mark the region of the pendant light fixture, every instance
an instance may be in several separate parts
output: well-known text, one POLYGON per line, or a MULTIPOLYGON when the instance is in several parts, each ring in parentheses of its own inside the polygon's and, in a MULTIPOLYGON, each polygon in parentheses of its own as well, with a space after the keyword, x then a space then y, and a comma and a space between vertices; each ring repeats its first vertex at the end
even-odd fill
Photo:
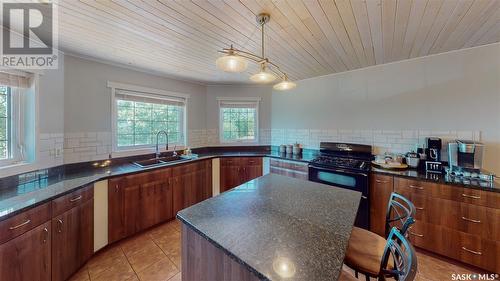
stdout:
POLYGON ((296 87, 297 86, 296 83, 293 82, 288 80, 288 78, 285 73, 285 75, 283 81, 279 83, 274 85, 273 87, 275 90, 284 91, 292 89, 296 87))
POLYGON ((274 89, 282 91, 292 89, 296 87, 296 83, 289 81, 287 74, 282 71, 278 66, 270 61, 265 55, 265 24, 269 22, 270 18, 270 15, 266 13, 262 13, 256 16, 257 23, 261 26, 261 56, 233 48, 232 44, 229 48, 225 48, 220 52, 224 54, 224 56, 220 57, 216 60, 216 66, 220 69, 226 72, 244 72, 247 68, 248 60, 253 62, 259 64, 259 72, 250 76, 250 80, 256 83, 266 84, 274 81, 279 77, 281 81, 273 86, 274 89))

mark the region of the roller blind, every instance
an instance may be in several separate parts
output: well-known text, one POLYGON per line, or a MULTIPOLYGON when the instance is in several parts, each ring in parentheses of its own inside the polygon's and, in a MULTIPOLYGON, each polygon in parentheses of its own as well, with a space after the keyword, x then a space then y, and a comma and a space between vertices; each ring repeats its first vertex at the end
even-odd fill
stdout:
POLYGON ((30 85, 30 77, 27 73, 26 75, 11 73, 4 71, 0 71, 0 85, 8 86, 9 87, 24 88, 28 88, 30 85))
POLYGON ((115 93, 115 98, 120 100, 149 103, 169 105, 178 106, 185 106, 186 101, 184 98, 168 96, 164 96, 151 94, 147 93, 137 92, 127 90, 123 90, 117 89, 115 93))
POLYGON ((219 107, 222 108, 257 108, 258 104, 258 101, 239 101, 223 100, 225 101, 220 100, 219 103, 219 107))

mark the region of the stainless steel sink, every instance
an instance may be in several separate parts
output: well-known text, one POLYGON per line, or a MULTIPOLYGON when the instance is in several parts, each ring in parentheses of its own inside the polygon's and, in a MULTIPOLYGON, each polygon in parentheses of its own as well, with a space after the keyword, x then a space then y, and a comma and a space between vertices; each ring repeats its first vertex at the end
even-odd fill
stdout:
POLYGON ((166 163, 182 160, 188 160, 180 156, 176 155, 177 156, 169 156, 144 160, 136 161, 132 162, 133 164, 143 168, 161 165, 168 164, 166 163))

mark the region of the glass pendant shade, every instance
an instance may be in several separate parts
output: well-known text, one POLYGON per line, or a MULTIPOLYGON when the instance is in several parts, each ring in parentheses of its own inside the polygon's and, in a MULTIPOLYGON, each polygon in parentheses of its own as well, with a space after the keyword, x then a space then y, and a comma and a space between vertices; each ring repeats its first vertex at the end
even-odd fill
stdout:
POLYGON ((281 91, 284 91, 292 89, 296 87, 297 86, 296 83, 295 83, 291 81, 285 80, 279 83, 274 85, 273 88, 273 89, 281 91))
POLYGON ((220 57, 216 60, 216 66, 220 69, 226 72, 242 72, 246 70, 248 65, 247 61, 245 58, 238 56, 230 54, 220 57))
POLYGON ((266 72, 266 67, 263 65, 260 70, 260 72, 253 75, 250 78, 253 82, 260 83, 264 84, 269 83, 275 80, 276 78, 276 76, 274 74, 267 71, 266 72))

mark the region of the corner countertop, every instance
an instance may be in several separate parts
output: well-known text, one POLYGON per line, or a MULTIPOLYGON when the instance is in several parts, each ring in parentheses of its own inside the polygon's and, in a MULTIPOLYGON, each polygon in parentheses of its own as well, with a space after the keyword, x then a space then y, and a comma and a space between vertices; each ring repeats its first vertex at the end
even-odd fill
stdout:
POLYGON ((263 280, 337 280, 342 266, 345 253, 360 201, 361 193, 308 181, 272 174, 268 174, 183 210, 178 213, 177 218, 250 270, 263 280))
POLYGON ((383 174, 413 179, 457 186, 468 188, 481 190, 493 192, 500 192, 500 182, 498 178, 492 182, 475 179, 466 179, 455 177, 451 177, 445 174, 429 172, 422 171, 414 169, 398 170, 391 170, 374 167, 372 165, 371 171, 372 173, 383 174))
MULTIPOLYGON (((276 151, 261 147, 255 148, 233 148, 227 149, 223 148, 201 149, 196 158, 172 162, 162 165, 146 168, 138 167, 130 162, 137 159, 137 157, 118 160, 112 160, 110 165, 105 167, 93 166, 92 163, 86 163, 66 165, 54 168, 45 169, 4 178, 0 178, 0 221, 1 221, 25 210, 44 203, 92 183, 118 176, 143 172, 175 166, 197 161, 219 157, 233 157, 238 156, 245 157, 270 157, 305 162, 309 162, 315 157, 314 153, 306 153, 297 156, 281 155, 276 151)), ((142 159, 147 159, 155 156, 138 156, 142 159)))

